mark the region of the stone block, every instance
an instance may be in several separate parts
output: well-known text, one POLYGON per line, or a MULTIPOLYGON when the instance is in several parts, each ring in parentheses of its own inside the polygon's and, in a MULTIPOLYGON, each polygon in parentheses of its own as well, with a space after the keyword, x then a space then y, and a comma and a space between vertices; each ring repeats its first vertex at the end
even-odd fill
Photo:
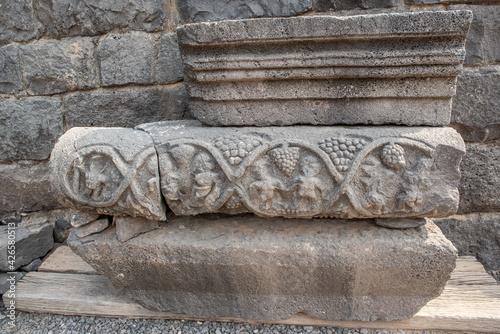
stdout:
POLYGON ((461 136, 452 128, 412 127, 318 127, 308 126, 256 128, 252 127, 205 127, 195 120, 144 124, 138 127, 151 135, 158 153, 162 193, 173 212, 180 215, 190 215, 219 212, 232 214, 252 212, 262 216, 364 218, 390 218, 444 216, 456 212, 458 205, 459 164, 465 149, 461 136))
POLYGON ((457 89, 457 93, 453 100, 453 104, 451 120, 451 124, 462 136, 467 141, 482 141, 500 139, 500 66, 487 66, 489 67, 471 68, 464 69, 463 73, 458 78, 457 89))
POLYGON ((460 73, 465 51, 465 39, 472 14, 468 11, 447 12, 420 12, 343 16, 309 16, 290 18, 276 18, 200 23, 182 26, 177 31, 185 68, 186 83, 191 100, 189 107, 192 115, 207 125, 255 125, 259 126, 305 124, 331 125, 336 124, 372 124, 449 125, 452 97, 455 93, 456 75, 460 73))
POLYGON ((127 28, 135 30, 155 31, 162 28, 166 17, 166 11, 163 0, 143 0, 107 1, 83 0, 76 1, 72 0, 37 0, 35 3, 38 18, 46 28, 49 36, 54 37, 88 35, 92 36, 102 34, 117 29, 122 29, 127 28))
POLYGON ((272 16, 270 17, 289 16, 294 16, 312 10, 312 0, 281 0, 277 1, 253 0, 213 0, 209 1, 203 0, 185 0, 177 2, 179 12, 185 23, 193 22, 212 21, 261 17, 272 16))
POLYGON ((139 88, 103 89, 90 92, 79 92, 66 95, 64 99, 65 107, 65 119, 69 128, 79 126, 108 126, 132 127, 145 122, 186 119, 187 95, 183 84, 179 83, 174 85, 139 88))
POLYGON ((149 232, 156 229, 160 226, 157 221, 149 220, 143 218, 125 217, 115 217, 114 223, 116 227, 116 234, 119 241, 124 242, 133 238, 143 233, 149 232))
POLYGON ((13 41, 20 42, 29 40, 35 37, 37 33, 36 24, 34 18, 32 4, 31 6, 32 0, 18 0, 14 1, 8 0, 0 0, 0 45, 13 41))
POLYGON ((75 234, 80 238, 87 237, 87 236, 101 232, 106 229, 109 225, 109 222, 107 218, 102 218, 82 226, 76 228, 75 230, 75 234))
POLYGON ((462 174, 459 186, 460 198, 459 213, 486 212, 500 212, 500 141, 493 141, 488 143, 471 143, 467 144, 467 153, 464 157, 460 166, 462 174))
POLYGON ((125 242, 118 241, 114 227, 80 240, 73 232, 67 241, 71 249, 102 274, 110 278, 115 287, 148 309, 192 316, 281 320, 302 311, 310 317, 332 320, 354 320, 373 321, 379 319, 386 321, 410 317, 429 301, 440 294, 455 265, 456 250, 432 222, 412 230, 397 230, 378 227, 371 221, 349 221, 325 219, 306 220, 296 219, 267 219, 247 216, 169 217, 169 223, 152 232, 145 233, 125 242))
POLYGON ((79 227, 87 224, 98 219, 101 215, 98 213, 93 212, 77 211, 72 217, 70 222, 72 227, 79 227))
POLYGON ((71 231, 72 227, 71 223, 67 220, 63 219, 58 219, 55 221, 54 228, 54 241, 58 243, 64 243, 67 238, 68 238, 69 234, 71 231))
POLYGON ((132 83, 145 84, 149 84, 153 83, 152 79, 153 71, 152 66, 154 46, 150 34, 134 32, 122 35, 110 34, 101 39, 97 48, 102 86, 121 85, 132 83))
POLYGON ((53 227, 48 223, 29 226, 23 226, 13 229, 8 226, 0 226, 0 271, 14 271, 23 266, 29 264, 34 260, 42 257, 48 253, 52 248, 54 243, 52 233, 53 235, 53 227), (8 258, 10 249, 8 247, 9 235, 13 232, 8 231, 15 231, 15 262, 8 262, 12 258, 8 258))
POLYGON ((348 10, 358 8, 366 9, 383 8, 395 7, 400 4, 398 0, 354 0, 356 1, 350 0, 331 0, 331 8, 338 10, 348 10))
POLYGON ((42 264, 42 260, 39 258, 34 260, 27 265, 20 267, 21 270, 26 272, 37 271, 41 264, 42 264))
POLYGON ((8 291, 10 290, 15 291, 15 287, 12 287, 26 274, 23 272, 12 272, 10 273, 0 273, 0 295, 2 295, 8 291))
POLYGON ((454 5, 449 7, 450 10, 461 9, 473 10, 473 20, 467 38, 465 63, 472 64, 494 62, 500 61, 500 6, 496 5, 487 6, 485 5, 454 5))
POLYGON ((10 211, 25 212, 56 208, 61 206, 57 201, 51 190, 49 176, 49 169, 48 162, 24 161, 17 163, 4 163, 0 164, 0 194, 0 211, 10 211))
POLYGON ((166 211, 160 191, 158 160, 152 139, 144 132, 130 129, 104 128, 73 128, 64 134, 57 142, 51 156, 50 163, 52 188, 59 201, 67 206, 84 211, 95 211, 102 214, 136 216, 145 217, 152 220, 164 220, 166 211))
POLYGON ((183 79, 183 67, 176 35, 175 32, 162 36, 159 42, 158 58, 156 64, 156 81, 160 83, 170 83, 179 81, 183 79))
POLYGON ((443 233, 454 245, 458 250, 460 256, 475 256, 484 266, 486 270, 498 280, 500 280, 500 213, 474 213, 466 215, 455 215, 450 217, 439 219, 432 219, 440 228, 443 233))
POLYGON ((96 66, 94 56, 94 45, 90 39, 71 39, 67 40, 44 42, 22 46, 20 51, 22 64, 22 70, 28 92, 32 94, 51 94, 80 89, 85 89, 96 87, 96 66))
POLYGON ((19 49, 17 45, 8 45, 0 48, 0 93, 13 93, 19 91, 22 87, 21 79, 20 75, 19 62, 18 51, 19 49))
POLYGON ((48 158, 54 143, 63 132, 63 117, 61 109, 61 102, 58 98, 44 97, 31 97, 18 100, 11 99, 0 101, 0 160, 19 160, 24 159, 43 160, 48 158))

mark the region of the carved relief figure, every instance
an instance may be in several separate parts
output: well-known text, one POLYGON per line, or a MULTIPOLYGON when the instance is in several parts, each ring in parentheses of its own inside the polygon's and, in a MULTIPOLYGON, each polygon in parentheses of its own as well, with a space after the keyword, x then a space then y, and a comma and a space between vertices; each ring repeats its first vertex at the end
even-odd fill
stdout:
POLYGON ((431 184, 430 175, 430 170, 432 166, 432 159, 421 158, 414 170, 408 170, 403 173, 403 187, 404 191, 399 195, 397 196, 398 200, 398 209, 405 211, 409 209, 413 211, 418 211, 424 202, 424 192, 429 189, 431 184))
POLYGON ((311 210, 317 206, 319 202, 323 200, 325 196, 324 193, 323 183, 321 179, 317 177, 321 169, 321 162, 316 158, 309 155, 302 159, 300 166, 301 175, 296 180, 293 188, 296 192, 296 196, 298 197, 298 206, 299 211, 307 211, 311 210))
POLYGON ((285 188, 281 180, 272 176, 268 171, 269 167, 266 161, 261 160, 252 166, 252 171, 255 176, 256 181, 251 184, 249 188, 251 197, 260 204, 260 207, 266 210, 269 210, 273 208, 273 204, 275 200, 279 202, 281 199, 279 192, 285 188))
POLYGON ((195 157, 191 169, 195 182, 193 186, 193 197, 192 206, 212 206, 220 196, 221 192, 220 184, 221 180, 219 175, 220 174, 214 171, 216 165, 212 158, 209 154, 202 152, 195 157))

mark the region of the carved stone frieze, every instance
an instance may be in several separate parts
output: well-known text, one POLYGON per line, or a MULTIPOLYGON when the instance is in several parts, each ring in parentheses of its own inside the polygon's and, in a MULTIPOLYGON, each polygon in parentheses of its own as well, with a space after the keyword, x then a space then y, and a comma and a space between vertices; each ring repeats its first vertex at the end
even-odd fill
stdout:
POLYGON ((178 215, 191 215, 216 212, 233 214, 251 212, 261 216, 304 217, 381 218, 443 216, 456 211, 458 203, 457 185, 460 178, 458 167, 464 151, 464 144, 460 136, 451 128, 365 127, 310 127, 306 126, 271 128, 218 128, 204 127, 194 120, 145 124, 137 127, 151 134, 159 156, 161 190, 170 208, 178 215))
POLYGON ((209 125, 255 125, 259 126, 305 124, 376 124, 449 125, 451 110, 451 101, 456 89, 456 76, 460 73, 465 54, 465 40, 472 15, 471 11, 419 11, 421 12, 388 13, 348 16, 313 16, 286 18, 268 18, 197 23, 178 27, 177 32, 185 70, 185 81, 191 100, 189 110, 200 121, 209 125))
POLYGON ((121 128, 73 128, 64 134, 55 145, 50 161, 52 187, 62 204, 81 210, 96 211, 101 214, 139 216, 154 220, 164 220, 166 209, 160 192, 159 181, 158 158, 152 141, 149 135, 141 131, 121 128))

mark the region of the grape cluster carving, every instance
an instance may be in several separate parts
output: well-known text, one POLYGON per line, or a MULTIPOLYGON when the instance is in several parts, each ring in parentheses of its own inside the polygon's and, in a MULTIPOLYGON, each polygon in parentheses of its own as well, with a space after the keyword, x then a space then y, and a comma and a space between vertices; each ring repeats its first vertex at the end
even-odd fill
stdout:
POLYGON ((383 163, 390 168, 398 170, 404 168, 406 165, 404 148, 397 144, 391 143, 384 146, 382 150, 381 157, 383 163))
POLYGON ((228 137, 223 137, 216 139, 214 145, 221 151, 223 155, 228 161, 232 165, 237 165, 241 163, 245 157, 246 157, 257 147, 263 143, 257 138, 246 136, 230 136, 228 137))
POLYGON ((351 163, 356 154, 367 144, 366 140, 362 139, 354 138, 328 138, 323 141, 319 143, 319 147, 328 154, 336 168, 340 172, 344 172, 348 170, 351 163))
POLYGON ((288 147, 286 148, 279 148, 273 149, 270 153, 271 160, 273 161, 286 176, 291 176, 294 171, 298 161, 299 157, 299 147, 288 147))

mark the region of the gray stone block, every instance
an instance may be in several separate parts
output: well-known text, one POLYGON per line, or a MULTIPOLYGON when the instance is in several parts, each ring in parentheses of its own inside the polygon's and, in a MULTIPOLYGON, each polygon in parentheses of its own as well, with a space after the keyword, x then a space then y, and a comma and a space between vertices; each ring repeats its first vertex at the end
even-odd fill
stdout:
POLYGON ((10 211, 25 212, 56 208, 61 206, 57 201, 51 190, 49 176, 49 171, 48 162, 23 161, 18 163, 4 163, 0 164, 0 194, 0 211, 10 211))
POLYGON ((460 198, 459 213, 486 212, 500 212, 500 141, 494 141, 487 143, 473 143, 467 144, 467 153, 464 157, 460 166, 462 174, 459 186, 460 198))
POLYGON ((20 42, 29 40, 35 37, 37 32, 36 25, 33 14, 32 1, 30 0, 18 0, 14 1, 10 0, 0 0, 0 45, 13 41, 20 42))
POLYGON ((475 5, 454 5, 449 7, 450 10, 461 9, 473 10, 473 21, 470 28, 466 44, 466 54, 465 63, 472 64, 494 62, 500 61, 500 6, 496 5, 487 6, 483 5, 473 6, 475 5))
POLYGON ((34 260, 27 265, 20 267, 21 270, 26 272, 37 271, 41 264, 42 264, 42 260, 39 258, 34 260))
POLYGON ((183 83, 172 85, 141 88, 102 89, 89 92, 79 92, 66 95, 64 99, 65 107, 65 119, 69 128, 79 126, 133 127, 141 123, 168 120, 174 120, 188 118, 186 114, 187 104, 187 96, 183 83))
POLYGON ((184 0, 178 2, 178 9, 183 20, 187 23, 191 22, 214 21, 221 20, 250 18, 272 16, 272 17, 285 16, 294 16, 308 11, 312 9, 312 0, 282 0, 276 1, 254 0, 247 1, 241 0, 213 0, 209 1, 201 0, 184 0))
POLYGON ((22 87, 21 79, 20 75, 19 62, 18 51, 19 49, 17 45, 8 45, 0 48, 0 93, 13 93, 19 91, 22 87))
POLYGON ((473 14, 467 11, 447 12, 418 12, 362 15, 337 17, 331 16, 308 16, 292 18, 274 18, 200 23, 182 26, 177 31, 185 68, 186 83, 191 100, 189 107, 192 114, 203 123, 216 126, 316 124, 320 125, 357 124, 448 125, 451 112, 451 98, 455 93, 456 75, 460 73, 465 50, 465 37, 473 14))
POLYGON ((311 317, 332 320, 389 320, 409 318, 430 300, 439 296, 455 265, 456 250, 432 222, 412 230, 396 230, 377 227, 370 221, 351 222, 339 220, 266 219, 248 215, 231 217, 169 217, 169 223, 152 232, 142 234, 126 242, 119 242, 114 227, 80 240, 73 232, 68 239, 69 246, 100 273, 110 278, 115 287, 147 308, 192 316, 219 317, 231 317, 249 319, 286 319, 300 311, 311 317))
POLYGON ((133 238, 141 234, 155 230, 159 227, 158 221, 148 220, 143 218, 125 217, 115 217, 114 222, 116 229, 116 233, 117 237, 120 242, 124 242, 133 238))
POLYGON ((74 90, 91 88, 96 86, 96 66, 94 56, 94 45, 90 39, 71 39, 67 40, 44 42, 22 46, 20 51, 22 64, 21 67, 28 92, 32 94, 52 94, 74 90))
POLYGON ((156 81, 160 83, 170 83, 179 81, 183 79, 183 67, 176 35, 175 33, 170 33, 161 37, 159 44, 158 58, 156 64, 156 81))
POLYGON ((42 97, 31 97, 18 100, 0 100, 0 160, 23 160, 27 159, 42 160, 47 159, 56 140, 63 132, 63 115, 61 109, 61 103, 58 98, 42 97))
POLYGON ((153 73, 152 64, 154 48, 150 34, 133 32, 122 35, 111 34, 101 39, 97 48, 101 79, 101 84, 104 86, 129 84, 129 83, 150 84, 154 81, 152 79, 153 73))
POLYGON ((338 10, 348 10, 358 8, 367 9, 382 8, 386 8, 393 7, 399 5, 399 1, 397 0, 339 0, 331 0, 331 8, 338 10))
POLYGON ((83 211, 77 211, 71 218, 70 224, 74 227, 79 227, 87 224, 98 219, 100 215, 99 213, 83 211))
POLYGON ((13 272, 11 273, 0 273, 0 295, 2 295, 8 291, 10 290, 14 291, 16 290, 15 285, 25 274, 24 272, 13 272))
POLYGON ((498 2, 498 0, 476 0, 472 1, 468 0, 405 0, 405 3, 409 5, 422 5, 443 4, 449 4, 453 3, 455 4, 459 3, 466 4, 466 3, 471 4, 469 3, 476 4, 490 4, 496 2, 498 2))
POLYGON ((457 88, 457 93, 453 100, 453 104, 451 120, 451 124, 462 136, 467 141, 482 141, 500 139, 500 66, 492 66, 477 68, 470 68, 464 69, 463 73, 458 77, 457 88))
POLYGON ((38 18, 46 28, 50 37, 57 37, 87 35, 92 36, 102 34, 117 29, 129 28, 135 30, 155 31, 162 28, 166 17, 166 8, 165 1, 159 0, 130 0, 120 1, 70 0, 37 0, 35 3, 38 18))
POLYGON ((9 257, 9 231, 13 230, 7 226, 0 226, 0 271, 14 271, 23 266, 29 264, 34 260, 42 257, 48 253, 52 248, 54 243, 53 238, 53 228, 51 224, 45 223, 46 224, 27 226, 22 226, 14 229, 15 233, 15 260, 12 264, 9 257))
POLYGON ((466 215, 457 215, 446 218, 432 220, 439 226, 443 233, 454 245, 458 250, 460 256, 475 256, 484 266, 486 270, 498 280, 500 280, 500 213, 475 213, 466 215))
POLYGON ((97 220, 82 226, 75 228, 75 234, 80 238, 81 238, 94 234, 98 233, 104 230, 110 225, 108 219, 109 218, 103 218, 98 220, 97 220))
POLYGON ((252 127, 205 127, 196 121, 176 121, 145 124, 138 127, 151 135, 158 153, 162 193, 173 212, 180 215, 191 215, 216 212, 234 214, 248 212, 270 217, 280 216, 289 217, 389 218, 443 216, 456 212, 458 204, 459 163, 466 147, 459 134, 451 128, 397 127, 318 127, 308 126, 256 128, 252 127))
MULTIPOLYGON (((50 161, 52 188, 59 201, 67 206, 80 210, 89 211, 95 211, 101 214, 135 216, 145 217, 152 220, 164 220, 166 211, 160 191, 158 160, 152 139, 145 132, 130 129, 110 128, 73 128, 64 134, 57 142, 52 153, 50 161)), ((85 224, 79 228, 89 225, 85 224)))

